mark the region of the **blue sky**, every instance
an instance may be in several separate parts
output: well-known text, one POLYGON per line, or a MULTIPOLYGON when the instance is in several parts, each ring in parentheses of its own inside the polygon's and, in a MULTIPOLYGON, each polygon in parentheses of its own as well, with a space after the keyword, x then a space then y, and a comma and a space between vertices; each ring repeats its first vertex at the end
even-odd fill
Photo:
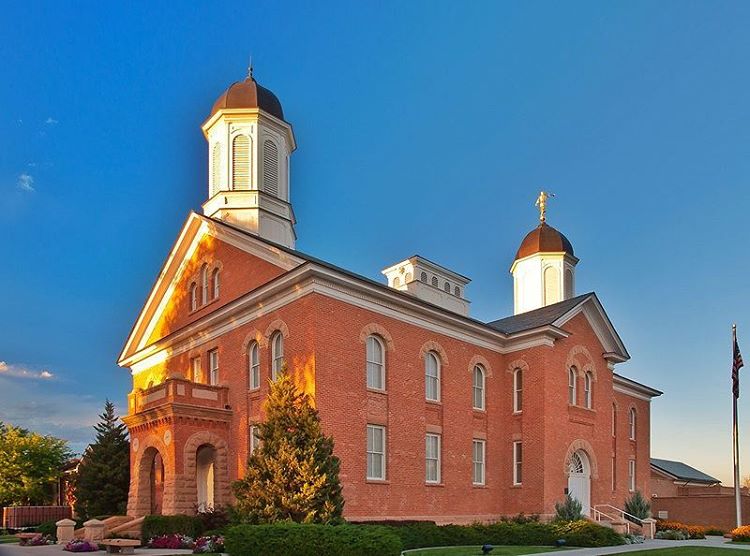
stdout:
MULTIPOLYGON (((520 239, 537 223, 533 201, 540 188, 555 192, 548 219, 571 239, 579 257, 578 292, 596 290, 634 358, 618 372, 666 391, 652 406, 653 456, 683 460, 728 482, 731 475, 730 325, 735 321, 750 360, 749 256, 746 217, 750 197, 749 4, 745 2, 415 2, 268 3, 82 4, 65 11, 58 2, 6 4, 0 24, 0 244, 4 269, 0 280, 0 419, 68 437, 76 449, 83 448, 106 396, 123 408, 130 374, 114 364, 122 343, 188 211, 199 207, 206 194, 206 146, 199 128, 216 97, 232 82, 242 78, 251 52, 257 79, 280 97, 300 145, 292 160, 292 192, 300 249, 376 279, 382 268, 417 252, 474 279, 467 291, 475 317, 490 320, 512 313, 512 283, 508 271, 520 239)), ((744 461, 750 466, 750 381, 740 401, 744 461)))

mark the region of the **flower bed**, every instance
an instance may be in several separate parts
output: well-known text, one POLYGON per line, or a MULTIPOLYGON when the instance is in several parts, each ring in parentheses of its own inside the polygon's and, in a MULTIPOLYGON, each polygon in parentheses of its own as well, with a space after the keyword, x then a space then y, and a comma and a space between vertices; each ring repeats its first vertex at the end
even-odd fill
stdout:
MULTIPOLYGON (((656 525, 657 532, 677 531, 683 533, 686 539, 704 539, 705 537, 707 528, 702 526, 694 525, 687 525, 681 522, 664 520, 657 520, 656 525)), ((677 537, 676 540, 684 540, 678 536, 671 533, 666 535, 668 536, 656 537, 659 538, 668 538, 677 537)))
POLYGON ((19 544, 21 546, 43 546, 56 543, 51 537, 44 535, 38 534, 33 537, 29 538, 21 538, 19 544))
POLYGON ((745 525, 734 529, 731 532, 732 540, 739 542, 746 542, 750 541, 750 525, 745 525))
POLYGON ((75 552, 94 552, 99 550, 98 544, 86 540, 76 539, 67 543, 63 548, 64 551, 75 552))
POLYGON ((224 540, 223 536, 214 535, 212 536, 203 536, 196 539, 193 550, 193 554, 210 553, 220 553, 224 552, 224 540))
POLYGON ((153 537, 148 541, 147 546, 148 548, 169 549, 193 549, 195 545, 193 538, 182 534, 167 534, 153 537))

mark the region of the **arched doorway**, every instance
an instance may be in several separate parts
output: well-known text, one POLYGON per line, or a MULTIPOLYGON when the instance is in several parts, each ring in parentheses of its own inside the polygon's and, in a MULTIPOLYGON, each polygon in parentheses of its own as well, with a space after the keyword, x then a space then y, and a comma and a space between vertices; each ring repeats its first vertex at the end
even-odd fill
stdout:
POLYGON ((584 515, 590 515, 590 500, 591 466, 590 461, 586 453, 582 450, 577 450, 571 454, 569 463, 568 492, 572 497, 577 499, 581 504, 584 515))
POLYGON ((215 473, 216 451, 213 446, 207 444, 198 448, 196 455, 196 473, 197 495, 197 503, 199 511, 205 511, 215 507, 215 473))
POLYGON ((151 463, 149 471, 150 499, 150 514, 155 515, 161 515, 163 504, 164 482, 164 467, 161 455, 158 451, 154 450, 154 454, 151 463))

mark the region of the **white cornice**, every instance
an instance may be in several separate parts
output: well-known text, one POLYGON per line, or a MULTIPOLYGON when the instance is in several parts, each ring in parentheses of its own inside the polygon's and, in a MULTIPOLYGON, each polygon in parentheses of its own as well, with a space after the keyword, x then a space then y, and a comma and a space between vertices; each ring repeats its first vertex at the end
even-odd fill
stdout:
POLYGON ((616 391, 642 400, 649 401, 654 397, 662 395, 662 392, 653 388, 649 387, 617 374, 613 374, 613 389, 616 391))

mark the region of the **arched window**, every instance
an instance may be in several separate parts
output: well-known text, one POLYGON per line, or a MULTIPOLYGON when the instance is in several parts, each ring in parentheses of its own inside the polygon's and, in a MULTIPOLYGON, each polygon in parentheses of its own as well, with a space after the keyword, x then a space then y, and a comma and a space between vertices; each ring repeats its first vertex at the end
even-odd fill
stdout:
POLYGON ((405 283, 409 284, 412 280, 412 274, 409 272, 408 271, 405 275, 405 283))
POLYGON ((519 368, 515 368, 513 375, 513 408, 514 412, 521 412, 523 408, 523 370, 519 368))
POLYGON ((556 303, 560 301, 560 296, 559 273, 557 269, 553 267, 547 267, 544 271, 544 284, 545 300, 544 298, 545 305, 556 303))
POLYGON ((426 400, 439 401, 440 399, 440 361, 437 355, 433 352, 427 352, 425 355, 425 384, 426 400))
POLYGON ((212 153, 211 188, 212 186, 211 193, 212 196, 220 190, 221 184, 221 144, 217 142, 214 145, 212 153))
POLYGON ((631 408, 629 412, 629 436, 630 440, 636 440, 636 412, 635 408, 631 408))
POLYGON ((371 335, 366 338, 366 373, 367 387, 372 389, 385 390, 385 373, 384 348, 380 339, 377 336, 371 335))
POLYGON ((266 139, 263 145, 263 190, 272 195, 278 196, 279 190, 278 177, 279 179, 279 157, 278 148, 272 140, 266 139))
POLYGON ((395 277, 393 281, 393 287, 396 288, 400 287, 400 279, 399 277, 395 277))
POLYGON ((427 283, 427 273, 425 272, 421 272, 420 277, 420 281, 424 283, 427 283))
POLYGON ((438 287, 438 278, 433 276, 431 280, 431 285, 435 287, 438 287))
POLYGON ((213 299, 217 299, 219 297, 220 289, 220 275, 219 277, 220 272, 218 268, 213 270, 212 277, 213 299))
POLYGON ((593 395, 592 391, 593 383, 592 373, 588 371, 584 375, 584 399, 586 408, 591 409, 593 404, 593 395))
POLYGON ((276 332, 272 337, 271 341, 272 351, 272 380, 276 380, 278 373, 282 370, 284 362, 284 339, 281 332, 276 332))
POLYGON ((565 278, 565 285, 566 299, 570 299, 570 298, 574 297, 574 282, 573 273, 570 269, 566 269, 564 274, 565 278))
POLYGON ((569 405, 576 405, 577 401, 577 371, 575 367, 571 367, 569 370, 569 405))
POLYGON ((201 269, 201 278, 202 300, 202 304, 206 304, 209 299, 208 293, 209 294, 208 266, 209 265, 204 264, 201 269))
POLYGON ((450 284, 449 282, 445 282, 444 285, 444 291, 447 291, 445 292, 450 293, 450 284))
POLYGON ((260 370, 259 347, 258 342, 252 342, 248 350, 249 381, 249 385, 250 389, 256 389, 260 387, 260 370))
POLYGON ((232 142, 232 190, 246 190, 250 188, 250 141, 247 135, 237 135, 232 142))
POLYGON ((481 365, 476 365, 473 370, 473 409, 485 410, 485 372, 481 365))
POLYGON ((460 287, 456 286, 454 288, 454 295, 458 297, 462 296, 461 295, 460 287))
POLYGON ((197 285, 194 281, 190 286, 190 306, 192 311, 196 310, 198 306, 198 290, 197 285))

